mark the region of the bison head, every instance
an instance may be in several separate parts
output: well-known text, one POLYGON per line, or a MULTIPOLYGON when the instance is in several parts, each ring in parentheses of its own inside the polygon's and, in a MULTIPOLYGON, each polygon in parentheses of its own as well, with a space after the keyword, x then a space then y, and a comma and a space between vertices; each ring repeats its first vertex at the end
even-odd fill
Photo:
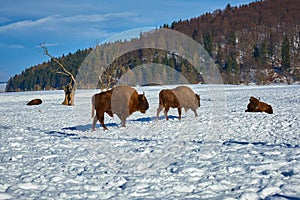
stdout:
POLYGON ((138 96, 139 104, 139 106, 140 104, 139 109, 141 113, 145 113, 146 111, 147 109, 148 111, 149 105, 147 99, 144 93, 143 94, 139 94, 138 96))
POLYGON ((259 99, 258 99, 254 97, 250 97, 249 101, 252 103, 256 103, 255 104, 259 102, 259 99))

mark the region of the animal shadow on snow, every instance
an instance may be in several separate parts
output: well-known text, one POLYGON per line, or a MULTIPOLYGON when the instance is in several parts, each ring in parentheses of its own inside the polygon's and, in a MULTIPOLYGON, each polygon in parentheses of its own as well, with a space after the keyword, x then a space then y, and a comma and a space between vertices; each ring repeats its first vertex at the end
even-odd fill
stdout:
MULTIPOLYGON (((96 137, 84 136, 76 133, 60 131, 46 131, 45 133, 48 135, 56 137, 65 138, 69 138, 74 140, 89 139, 100 139, 96 137)), ((65 128, 62 130, 76 130, 75 128, 71 127, 69 128, 65 128)))
MULTIPOLYGON (((82 132, 86 131, 90 131, 92 126, 92 124, 87 124, 85 125, 79 125, 72 127, 67 127, 62 129, 65 130, 73 130, 84 131, 82 132)), ((109 127, 117 127, 120 126, 116 123, 107 123, 106 126, 109 127)), ((100 126, 101 125, 97 123, 96 126, 96 128, 103 128, 100 126)))
POLYGON ((79 136, 77 134, 73 133, 68 133, 60 131, 46 131, 44 132, 48 135, 59 137, 67 137, 75 139, 79 139, 79 136))
POLYGON ((293 148, 299 148, 300 146, 299 144, 294 145, 287 143, 272 143, 262 142, 264 141, 260 142, 261 141, 257 142, 253 142, 241 141, 229 140, 224 142, 223 141, 223 145, 227 146, 240 145, 249 145, 260 146, 271 147, 275 147, 280 146, 278 147, 293 148))
MULTIPOLYGON (((145 122, 156 121, 156 116, 151 116, 153 117, 144 117, 136 119, 129 120, 127 121, 138 122, 145 122)), ((170 121, 170 119, 176 119, 180 118, 178 116, 168 115, 170 121)), ((165 120, 165 116, 163 115, 161 116, 159 116, 158 120, 165 120)))
MULTIPOLYGON (((91 130, 92 124, 88 124, 84 125, 80 125, 73 127, 64 128, 64 129, 69 130, 74 130, 87 131, 91 130)), ((153 117, 142 117, 140 118, 127 120, 128 122, 145 122, 156 121, 156 116, 151 116, 153 117)), ((108 127, 121 127, 121 123, 106 123, 104 124, 108 127)), ((178 119, 178 116, 168 115, 169 119, 178 119)), ((101 126, 98 122, 96 125, 96 128, 101 129, 103 128, 101 126)), ((165 120, 165 117, 160 115, 159 120, 165 120)), ((129 125, 130 127, 130 123, 127 126, 129 125)))
MULTIPOLYGON (((63 130, 80 131, 86 132, 84 131, 90 131, 92 126, 92 124, 87 124, 85 125, 79 125, 71 127, 66 127, 61 129, 63 130)), ((144 117, 135 119, 127 120, 130 122, 145 122, 156 121, 156 116, 151 116, 153 117, 144 117)), ((122 125, 119 123, 106 123, 105 125, 108 127, 119 127, 122 125)), ((168 115, 169 119, 178 119, 178 116, 168 115)), ((98 122, 96 125, 97 130, 98 129, 102 129, 102 128, 98 122)), ((160 115, 159 120, 165 120, 165 117, 160 115)), ((130 124, 129 125, 130 127, 130 124)))

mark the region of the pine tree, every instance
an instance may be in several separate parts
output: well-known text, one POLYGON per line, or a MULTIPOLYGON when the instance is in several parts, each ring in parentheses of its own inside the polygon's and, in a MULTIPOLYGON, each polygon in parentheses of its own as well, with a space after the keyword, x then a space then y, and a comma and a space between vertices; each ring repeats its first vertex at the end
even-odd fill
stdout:
POLYGON ((260 56, 260 50, 255 44, 253 47, 253 53, 252 54, 255 59, 258 59, 260 56))
POLYGON ((261 51, 261 58, 262 64, 266 65, 265 64, 267 63, 268 59, 268 44, 267 40, 264 40, 264 43, 262 44, 261 51))
POLYGON ((218 44, 217 53, 215 61, 215 63, 219 65, 219 67, 223 68, 224 67, 223 62, 224 58, 224 54, 223 52, 220 44, 218 44))
POLYGON ((276 46, 275 48, 276 41, 273 34, 271 32, 268 44, 268 53, 269 59, 272 59, 273 61, 275 52, 276 46))
POLYGON ((283 39, 281 55, 282 57, 282 66, 283 70, 288 72, 289 71, 291 67, 290 52, 290 44, 288 39, 286 35, 285 35, 284 39, 283 39))
POLYGON ((212 37, 210 33, 209 32, 205 32, 207 33, 204 33, 203 38, 204 49, 206 50, 208 54, 212 57, 213 46, 212 43, 212 37))
POLYGON ((230 45, 234 46, 235 48, 236 44, 236 36, 234 32, 232 30, 227 37, 227 44, 230 45))

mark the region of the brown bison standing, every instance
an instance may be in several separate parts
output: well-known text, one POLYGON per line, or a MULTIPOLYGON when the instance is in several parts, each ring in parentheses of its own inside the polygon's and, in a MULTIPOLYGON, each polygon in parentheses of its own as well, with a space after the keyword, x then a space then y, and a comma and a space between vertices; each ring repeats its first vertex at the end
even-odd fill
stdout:
POLYGON ((272 106, 260 101, 260 100, 254 97, 250 97, 249 101, 251 102, 247 105, 247 110, 244 111, 247 112, 265 112, 271 114, 273 114, 273 111, 272 106))
POLYGON ((194 93, 189 87, 185 86, 179 86, 175 88, 170 90, 169 89, 161 90, 159 94, 159 106, 157 109, 157 120, 159 116, 160 111, 164 109, 164 113, 166 120, 168 120, 168 116, 167 114, 169 110, 170 106, 172 108, 177 108, 178 110, 179 119, 181 119, 181 109, 184 108, 186 113, 190 108, 195 114, 195 116, 199 116, 198 115, 196 111, 197 108, 200 107, 200 97, 199 95, 194 93))
POLYGON ((95 130, 95 125, 98 119, 104 130, 108 129, 107 128, 104 123, 104 113, 106 112, 109 116, 113 117, 113 113, 117 115, 121 121, 122 126, 125 127, 126 118, 134 112, 139 111, 144 114, 149 107, 147 99, 144 94, 138 94, 136 90, 130 87, 124 85, 122 86, 118 86, 108 91, 93 95, 92 100, 92 117, 94 117, 92 128, 92 130, 95 130), (94 116, 94 110, 96 110, 96 116, 94 116))

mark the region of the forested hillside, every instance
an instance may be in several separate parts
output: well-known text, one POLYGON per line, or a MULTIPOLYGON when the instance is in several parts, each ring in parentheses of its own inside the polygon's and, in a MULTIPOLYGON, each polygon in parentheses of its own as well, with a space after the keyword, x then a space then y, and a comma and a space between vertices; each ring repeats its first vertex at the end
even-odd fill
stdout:
POLYGON ((164 27, 173 29, 188 35, 203 45, 208 52, 219 66, 225 83, 255 82, 256 84, 280 81, 299 81, 300 73, 300 59, 299 55, 300 51, 300 0, 266 0, 264 1, 259 1, 238 7, 231 7, 229 3, 224 10, 217 10, 212 13, 207 13, 204 15, 184 21, 173 22, 170 26, 165 23, 164 27), (274 68, 277 73, 274 74, 274 68))
MULTIPOLYGON (((246 83, 266 84, 277 82, 291 83, 300 80, 300 0, 266 0, 264 1, 259 1, 237 7, 233 7, 228 4, 225 9, 221 9, 191 19, 175 21, 170 24, 164 24, 161 28, 167 28, 178 31, 187 35, 203 45, 218 66, 223 78, 224 83, 235 84, 246 83)), ((202 82, 201 76, 192 70, 192 66, 183 59, 178 57, 174 52, 168 52, 152 49, 143 49, 141 50, 129 53, 113 63, 114 73, 116 77, 120 76, 120 70, 123 73, 130 69, 142 64, 151 62, 165 64, 184 74, 193 83, 202 82), (118 66, 121 68, 117 71, 118 66)), ((50 61, 28 68, 19 75, 12 77, 7 84, 6 91, 19 91, 49 89, 54 88, 60 89, 68 82, 67 77, 55 72, 57 68, 57 63, 50 61)), ((83 50, 79 50, 75 53, 63 56, 59 59, 72 73, 76 75, 78 69, 85 58, 92 49, 91 48, 83 50)), ((122 45, 123 42, 117 41, 118 45, 122 45)))
MULTIPOLYGON (((7 92, 18 91, 45 90, 54 89, 60 89, 69 82, 67 79, 68 77, 61 74, 57 72, 59 68, 56 62, 50 60, 50 61, 25 69, 22 73, 11 78, 10 79, 7 84, 6 89, 7 92)), ((88 54, 92 49, 88 49, 82 50, 77 50, 76 53, 70 53, 67 55, 62 55, 58 60, 72 73, 76 75, 78 68, 88 54)))

